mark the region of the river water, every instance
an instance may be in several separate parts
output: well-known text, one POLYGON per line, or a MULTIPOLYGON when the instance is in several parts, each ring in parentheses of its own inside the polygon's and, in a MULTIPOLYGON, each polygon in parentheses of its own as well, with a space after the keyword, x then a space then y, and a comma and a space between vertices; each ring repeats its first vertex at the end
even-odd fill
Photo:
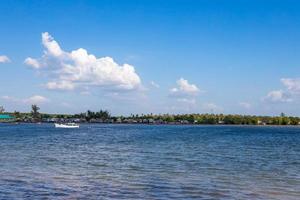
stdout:
POLYGON ((300 127, 266 127, 244 126, 206 126, 130 125, 93 125, 89 124, 83 125, 78 129, 56 129, 53 124, 22 124, 16 125, 0 124, 0 199, 147 199, 292 199, 300 199, 300 127))

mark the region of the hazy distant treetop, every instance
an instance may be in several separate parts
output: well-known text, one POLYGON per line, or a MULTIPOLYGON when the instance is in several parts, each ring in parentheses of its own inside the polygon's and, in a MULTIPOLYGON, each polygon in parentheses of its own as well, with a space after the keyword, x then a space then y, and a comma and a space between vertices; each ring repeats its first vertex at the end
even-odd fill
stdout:
POLYGON ((5 110, 3 106, 0 106, 0 113, 3 113, 5 110))

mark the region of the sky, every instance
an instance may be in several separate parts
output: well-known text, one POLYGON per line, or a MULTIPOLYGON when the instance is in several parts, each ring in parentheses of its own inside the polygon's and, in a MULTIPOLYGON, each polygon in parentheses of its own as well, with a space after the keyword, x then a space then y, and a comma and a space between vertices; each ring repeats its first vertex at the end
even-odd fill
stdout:
POLYGON ((52 1, 7 0, 0 3, 0 104, 8 111, 16 111, 29 112, 31 104, 36 104, 41 108, 41 112, 58 113, 75 113, 84 112, 89 109, 94 111, 105 109, 116 115, 124 115, 148 113, 214 113, 258 115, 279 115, 282 111, 288 115, 300 116, 300 2, 295 0, 278 1, 274 0, 171 0, 142 0, 52 1))

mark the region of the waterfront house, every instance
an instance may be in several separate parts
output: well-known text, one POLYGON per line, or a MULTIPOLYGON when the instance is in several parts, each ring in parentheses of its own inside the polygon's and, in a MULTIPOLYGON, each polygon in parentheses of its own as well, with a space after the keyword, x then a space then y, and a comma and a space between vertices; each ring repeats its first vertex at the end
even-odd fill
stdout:
POLYGON ((150 118, 149 120, 148 118, 148 123, 152 123, 151 124, 155 122, 154 119, 150 118))
POLYGON ((15 121, 15 118, 8 114, 0 114, 0 122, 11 122, 15 121))

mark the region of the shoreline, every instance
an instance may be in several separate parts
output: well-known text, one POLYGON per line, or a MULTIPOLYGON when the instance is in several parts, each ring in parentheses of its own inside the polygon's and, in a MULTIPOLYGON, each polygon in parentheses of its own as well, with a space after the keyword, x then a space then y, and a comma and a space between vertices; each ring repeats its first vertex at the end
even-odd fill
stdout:
MULTIPOLYGON (((174 124, 162 123, 160 124, 156 123, 150 124, 152 123, 100 123, 82 122, 84 123, 79 123, 77 124, 84 125, 127 125, 139 125, 158 126, 213 126, 226 127, 230 126, 241 127, 299 127, 300 129, 300 125, 267 125, 241 124, 174 124)), ((15 125, 28 124, 37 125, 48 124, 52 124, 54 125, 56 123, 48 122, 39 122, 35 123, 33 122, 0 122, 0 124, 6 124, 15 125)))

